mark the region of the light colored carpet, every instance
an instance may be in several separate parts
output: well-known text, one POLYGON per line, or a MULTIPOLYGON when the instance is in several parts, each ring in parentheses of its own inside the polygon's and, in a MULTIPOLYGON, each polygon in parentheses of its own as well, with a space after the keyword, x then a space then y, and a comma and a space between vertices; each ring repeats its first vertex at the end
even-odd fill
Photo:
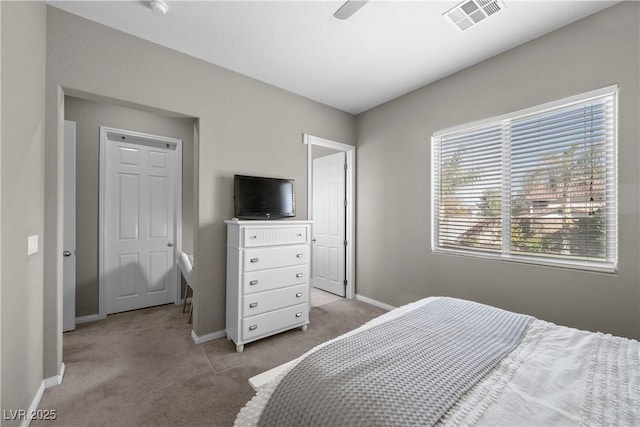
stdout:
POLYGON ((342 297, 313 287, 311 289, 311 307, 318 307, 330 303, 338 301, 342 299, 342 297))
POLYGON ((293 359, 320 343, 359 326, 366 321, 383 313, 382 309, 357 301, 336 297, 336 301, 312 307, 310 314, 310 324, 306 333, 296 329, 246 345, 243 353, 236 353, 234 344, 223 338, 199 345, 192 342, 186 314, 181 313, 181 306, 170 305, 112 315, 105 320, 79 325, 75 331, 64 334, 64 360, 66 367, 64 383, 45 391, 39 409, 54 409, 58 412, 56 421, 32 421, 31 426, 226 426, 231 426, 238 411, 254 394, 247 380, 253 376, 293 359))

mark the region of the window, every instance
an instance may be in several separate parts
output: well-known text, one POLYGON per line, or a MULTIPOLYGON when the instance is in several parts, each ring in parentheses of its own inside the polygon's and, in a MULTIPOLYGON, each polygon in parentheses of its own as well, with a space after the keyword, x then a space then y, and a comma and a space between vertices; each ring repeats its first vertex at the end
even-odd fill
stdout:
POLYGON ((617 87, 613 86, 537 107, 435 133, 432 138, 432 245, 433 251, 499 258, 509 260, 603 271, 615 271, 617 263, 616 138, 616 106, 617 87))

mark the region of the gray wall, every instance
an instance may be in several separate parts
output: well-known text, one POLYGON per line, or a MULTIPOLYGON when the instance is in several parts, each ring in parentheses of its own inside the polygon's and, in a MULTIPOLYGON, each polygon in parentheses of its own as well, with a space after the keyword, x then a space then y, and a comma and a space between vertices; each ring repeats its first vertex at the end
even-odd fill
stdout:
POLYGON ((173 117, 119 106, 104 102, 98 102, 67 96, 65 100, 65 119, 76 122, 77 159, 76 170, 77 183, 76 194, 76 211, 77 215, 76 230, 76 317, 97 314, 99 310, 98 287, 99 226, 99 126, 106 126, 133 131, 181 139, 183 143, 182 215, 183 251, 193 253, 194 216, 193 207, 193 134, 194 119, 173 117))
POLYGON ((639 217, 639 126, 640 2, 624 2, 367 112, 358 117, 358 168, 357 265, 358 293, 396 306, 425 296, 444 295, 466 298, 533 315, 549 321, 589 330, 597 330, 640 339, 639 217), (619 269, 617 274, 605 274, 446 255, 432 254, 430 247, 430 134, 444 128, 510 112, 616 83, 619 85, 619 269))
POLYGON ((197 118, 199 131, 195 145, 197 179, 195 185, 197 228, 194 239, 195 251, 194 273, 197 284, 196 308, 193 327, 196 334, 201 335, 223 330, 225 314, 226 229, 223 220, 233 217, 233 174, 238 173, 292 178, 297 181, 298 219, 307 219, 306 146, 301 142, 303 132, 347 143, 355 143, 355 118, 348 114, 230 71, 49 7, 47 25, 48 32, 46 159, 46 221, 47 249, 45 263, 45 322, 51 322, 45 332, 52 342, 45 341, 45 374, 56 369, 60 362, 61 327, 57 318, 61 288, 61 261, 59 257, 61 229, 61 166, 60 158, 63 93, 82 92, 197 118))
MULTIPOLYGON (((43 2, 0 2, 1 18, 1 60, 2 66, 1 85, 2 89, 1 100, 1 194, 0 213, 2 234, 0 254, 1 299, 1 393, 0 398, 2 411, 28 409, 43 379, 43 250, 27 257, 27 235, 38 235, 41 250, 43 241, 43 168, 45 80, 46 8, 43 2)), ((2 425, 20 425, 20 420, 3 420, 2 425)))

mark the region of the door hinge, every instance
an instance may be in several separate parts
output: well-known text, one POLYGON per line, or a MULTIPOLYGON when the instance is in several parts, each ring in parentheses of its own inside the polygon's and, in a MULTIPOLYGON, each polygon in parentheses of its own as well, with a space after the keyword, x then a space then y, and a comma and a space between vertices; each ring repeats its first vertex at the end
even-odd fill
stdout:
POLYGON ((344 166, 344 170, 347 171, 348 167, 348 166, 345 162, 344 166))
POLYGON ((348 202, 345 198, 344 203, 344 207, 347 207, 348 206, 348 202))
POLYGON ((344 286, 347 286, 347 281, 345 278, 343 282, 344 286))
POLYGON ((343 244, 344 242, 344 246, 347 246, 348 243, 347 240, 344 240, 343 244))

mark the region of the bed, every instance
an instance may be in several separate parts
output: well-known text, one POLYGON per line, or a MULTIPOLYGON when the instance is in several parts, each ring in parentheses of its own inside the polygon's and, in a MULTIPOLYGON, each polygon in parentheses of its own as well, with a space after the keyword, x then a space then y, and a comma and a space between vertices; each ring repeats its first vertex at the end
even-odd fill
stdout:
POLYGON ((441 425, 640 425, 640 342, 633 340, 559 326, 528 316, 469 301, 443 297, 431 297, 395 309, 340 337, 319 345, 291 363, 274 379, 263 386, 239 413, 235 422, 236 426, 361 425, 372 426, 441 425))

